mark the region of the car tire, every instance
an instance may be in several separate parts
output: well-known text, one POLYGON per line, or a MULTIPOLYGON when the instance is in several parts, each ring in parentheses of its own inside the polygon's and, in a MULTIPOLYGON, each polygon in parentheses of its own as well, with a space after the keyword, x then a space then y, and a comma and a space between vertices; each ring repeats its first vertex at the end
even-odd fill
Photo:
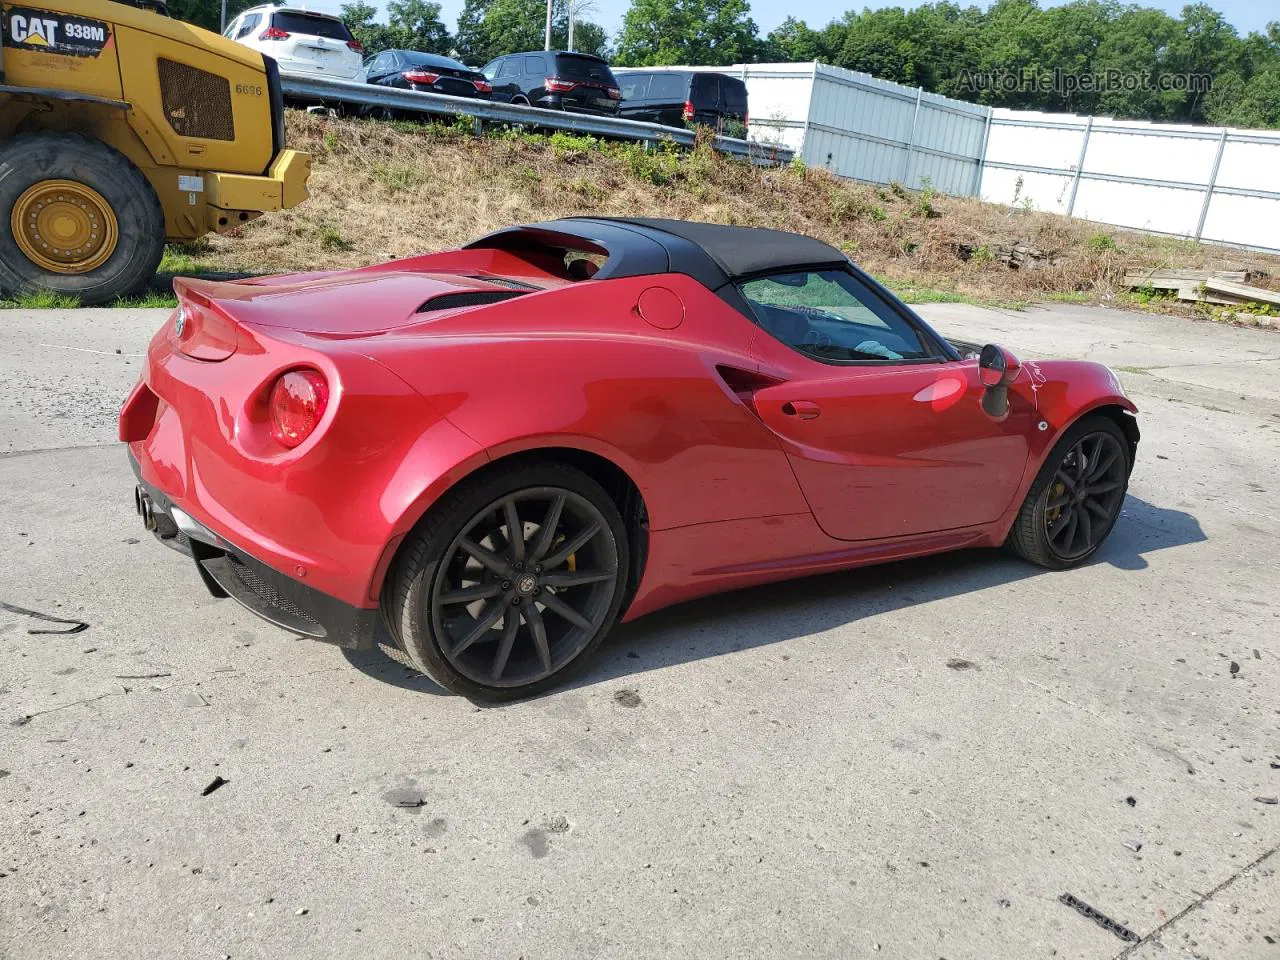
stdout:
POLYGON ((7 295, 29 294, 44 290, 75 297, 87 305, 100 304, 140 291, 154 276, 165 247, 165 218, 159 201, 147 178, 122 154, 99 140, 77 134, 36 133, 17 136, 0 147, 0 212, 6 229, 0 230, 0 289, 7 295), (58 249, 54 229, 65 228, 66 249, 58 249))
POLYGON ((1051 450, 1026 497, 1006 541, 1006 546, 1027 561, 1051 569, 1065 569, 1084 563, 1096 552, 1114 527, 1125 498, 1132 465, 1131 447, 1121 428, 1106 415, 1088 415, 1070 427, 1051 450))
POLYGON ((507 466, 496 466, 465 480, 434 505, 406 539, 389 574, 382 594, 382 611, 390 633, 414 666, 442 687, 473 700, 495 702, 530 697, 558 685, 587 661, 617 619, 627 588, 629 548, 626 529, 616 504, 599 483, 578 469, 554 460, 523 460, 507 466), (520 548, 508 534, 512 528, 520 530, 520 548), (545 533, 555 503, 560 506, 545 533), (483 563, 472 548, 483 550, 483 563), (573 546, 589 532, 591 538, 573 546))

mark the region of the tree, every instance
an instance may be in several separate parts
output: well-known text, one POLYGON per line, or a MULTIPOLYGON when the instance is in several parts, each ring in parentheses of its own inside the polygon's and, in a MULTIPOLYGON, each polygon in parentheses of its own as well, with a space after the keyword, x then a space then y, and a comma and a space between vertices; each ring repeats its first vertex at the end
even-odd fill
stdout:
POLYGON ((754 61, 762 50, 755 22, 750 18, 747 0, 634 0, 626 13, 618 40, 616 59, 621 64, 638 66, 679 64, 702 65, 724 65, 754 61))
POLYGON ((425 0, 390 0, 387 4, 389 26, 399 47, 430 53, 445 53, 450 49, 451 43, 447 29, 441 19, 441 4, 425 0))
POLYGON ((483 24, 485 16, 492 0, 465 0, 458 17, 453 54, 462 61, 478 65, 488 61, 488 41, 484 34, 483 24))
POLYGON ((1271 67, 1257 73, 1246 83, 1237 73, 1217 82, 1204 100, 1207 118, 1212 124, 1248 128, 1280 128, 1280 67, 1271 67))
MULTIPOLYGON (((500 55, 515 52, 544 49, 546 0, 466 0, 459 18, 456 54, 467 63, 481 65, 500 55)), ((587 20, 575 19, 574 46, 577 51, 599 55, 607 53, 607 34, 599 25, 587 20)), ((568 39, 568 12, 565 0, 555 0, 553 5, 552 48, 566 50, 568 39)))
MULTIPOLYGON (((216 32, 221 32, 221 0, 169 0, 167 7, 170 16, 216 32)), ((255 0, 227 0, 227 19, 228 23, 242 10, 254 5, 255 0)))
POLYGON ((447 30, 440 18, 441 4, 424 0, 392 0, 387 4, 388 22, 384 24, 375 21, 377 9, 362 0, 342 4, 341 16, 354 36, 364 47, 368 55, 387 49, 406 49, 432 53, 447 53, 451 44, 447 30))
POLYGON ((817 60, 823 57, 824 52, 820 34, 807 26, 804 22, 789 16, 766 37, 761 55, 763 60, 777 62, 801 62, 817 60))

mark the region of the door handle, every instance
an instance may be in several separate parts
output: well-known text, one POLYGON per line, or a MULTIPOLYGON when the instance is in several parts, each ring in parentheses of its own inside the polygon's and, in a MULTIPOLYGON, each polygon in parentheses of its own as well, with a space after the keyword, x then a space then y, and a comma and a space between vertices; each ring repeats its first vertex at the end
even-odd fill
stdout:
POLYGON ((802 400, 785 402, 781 407, 781 411, 784 415, 805 420, 812 420, 820 416, 821 410, 820 406, 812 401, 802 400))

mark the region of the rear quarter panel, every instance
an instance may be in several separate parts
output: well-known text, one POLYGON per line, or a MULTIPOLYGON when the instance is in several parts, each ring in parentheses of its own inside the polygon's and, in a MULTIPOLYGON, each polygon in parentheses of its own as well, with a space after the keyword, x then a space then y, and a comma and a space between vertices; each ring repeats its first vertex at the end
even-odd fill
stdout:
POLYGON ((599 454, 619 466, 640 488, 653 530, 725 520, 808 512, 785 457, 774 438, 716 374, 717 364, 755 370, 748 349, 755 327, 689 277, 668 275, 582 283, 567 289, 523 297, 364 343, 364 349, 421 393, 492 459, 539 448, 566 447, 599 454), (635 309, 640 293, 656 285, 674 292, 685 304, 685 320, 671 331, 650 326, 635 309))

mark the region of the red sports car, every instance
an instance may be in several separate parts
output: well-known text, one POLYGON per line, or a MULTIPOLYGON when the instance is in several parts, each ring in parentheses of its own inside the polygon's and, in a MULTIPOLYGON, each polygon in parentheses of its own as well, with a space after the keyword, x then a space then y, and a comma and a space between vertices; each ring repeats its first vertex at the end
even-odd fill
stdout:
POLYGON ((137 474, 136 507, 159 539, 191 557, 205 587, 298 634, 357 648, 370 646, 380 619, 416 666, 450 691, 489 701, 527 696, 558 682, 585 661, 613 624, 696 596, 792 577, 967 547, 1007 545, 1031 562, 1058 569, 1080 563, 1096 551, 1119 516, 1139 437, 1134 408, 1107 367, 1080 361, 1019 362, 999 346, 965 356, 837 250, 815 239, 768 230, 664 220, 577 218, 505 229, 455 250, 349 271, 270 277, 232 283, 176 280, 181 305, 150 344, 146 369, 120 414, 120 430, 137 474))

